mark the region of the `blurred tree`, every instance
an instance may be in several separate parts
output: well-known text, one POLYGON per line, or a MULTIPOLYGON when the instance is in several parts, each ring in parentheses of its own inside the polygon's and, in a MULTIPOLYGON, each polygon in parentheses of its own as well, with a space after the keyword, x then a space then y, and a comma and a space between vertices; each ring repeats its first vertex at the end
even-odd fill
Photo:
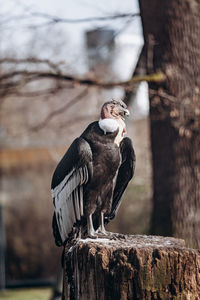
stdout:
POLYGON ((195 0, 152 0, 150 4, 148 0, 140 0, 140 5, 146 49, 146 63, 148 74, 160 70, 166 75, 166 81, 161 83, 150 83, 150 114, 151 136, 153 163, 153 182, 154 194, 153 198, 152 233, 164 235, 172 235, 184 238, 190 246, 196 247, 200 246, 200 123, 200 52, 199 38, 200 34, 200 21, 199 16, 200 2, 195 0))

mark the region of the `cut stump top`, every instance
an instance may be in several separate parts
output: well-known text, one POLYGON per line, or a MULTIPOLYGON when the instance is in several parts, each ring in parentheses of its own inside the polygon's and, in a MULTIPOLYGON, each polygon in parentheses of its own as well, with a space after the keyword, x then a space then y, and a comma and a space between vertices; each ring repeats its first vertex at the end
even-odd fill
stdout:
MULTIPOLYGON (((101 247, 117 249, 122 248, 139 248, 137 249, 143 248, 147 249, 148 248, 173 248, 180 249, 185 248, 185 242, 183 239, 179 239, 171 237, 154 236, 140 235, 132 235, 114 234, 113 236, 106 238, 100 238, 94 239, 90 238, 82 239, 77 239, 75 243, 72 244, 72 247, 80 246, 85 245, 93 247, 101 247)), ((68 250, 71 251, 72 249, 68 250)))

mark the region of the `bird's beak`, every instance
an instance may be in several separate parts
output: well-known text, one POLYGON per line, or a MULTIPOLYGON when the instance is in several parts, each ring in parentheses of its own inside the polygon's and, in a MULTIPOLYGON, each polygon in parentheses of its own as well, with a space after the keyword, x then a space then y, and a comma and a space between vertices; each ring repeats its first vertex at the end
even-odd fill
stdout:
POLYGON ((124 121, 125 119, 125 117, 130 115, 129 110, 124 107, 120 106, 119 108, 118 106, 118 112, 120 116, 124 121))
POLYGON ((125 116, 129 116, 130 114, 129 110, 128 109, 124 109, 124 114, 125 116))

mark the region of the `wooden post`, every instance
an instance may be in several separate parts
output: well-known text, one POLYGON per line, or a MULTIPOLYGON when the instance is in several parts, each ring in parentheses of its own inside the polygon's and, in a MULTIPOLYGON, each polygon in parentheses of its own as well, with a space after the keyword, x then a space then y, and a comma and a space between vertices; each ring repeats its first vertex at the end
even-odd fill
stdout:
POLYGON ((64 265, 66 274, 65 283, 65 290, 68 289, 66 300, 124 300, 128 299, 135 300, 157 300, 196 300, 200 299, 200 251, 184 247, 184 241, 178 239, 154 236, 126 235, 116 235, 114 239, 81 239, 75 241, 66 247, 64 265))

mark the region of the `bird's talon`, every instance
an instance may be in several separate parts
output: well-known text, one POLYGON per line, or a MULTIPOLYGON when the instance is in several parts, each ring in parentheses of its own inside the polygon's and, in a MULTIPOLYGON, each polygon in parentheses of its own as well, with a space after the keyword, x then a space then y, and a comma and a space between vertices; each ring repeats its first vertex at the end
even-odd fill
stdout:
POLYGON ((98 238, 108 238, 108 235, 103 233, 98 233, 98 238))
POLYGON ((96 229, 96 234, 108 235, 108 233, 109 232, 98 229, 97 231, 96 229))
POLYGON ((88 234, 86 238, 97 239, 99 237, 97 235, 93 234, 88 234))

